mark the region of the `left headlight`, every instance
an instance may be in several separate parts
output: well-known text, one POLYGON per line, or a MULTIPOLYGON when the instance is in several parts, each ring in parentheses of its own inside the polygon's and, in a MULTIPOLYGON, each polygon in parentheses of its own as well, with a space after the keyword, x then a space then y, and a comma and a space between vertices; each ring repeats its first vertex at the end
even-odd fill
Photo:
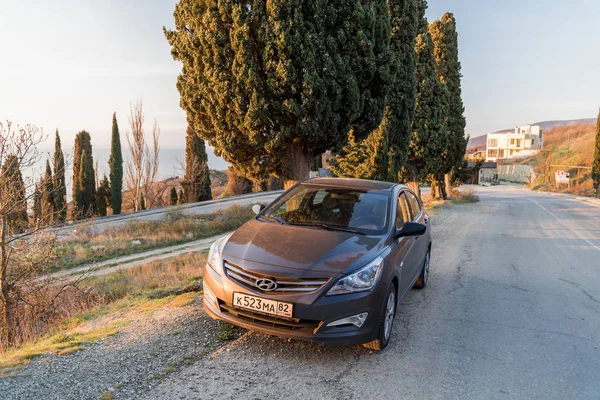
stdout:
POLYGON ((375 286, 379 279, 383 268, 384 260, 382 256, 380 256, 356 272, 341 279, 327 292, 327 295, 336 295, 360 292, 370 290, 375 286))
POLYGON ((222 251, 228 239, 230 238, 231 234, 226 236, 219 239, 212 244, 210 248, 207 260, 207 265, 215 272, 219 275, 221 275, 223 261, 222 256, 222 251))

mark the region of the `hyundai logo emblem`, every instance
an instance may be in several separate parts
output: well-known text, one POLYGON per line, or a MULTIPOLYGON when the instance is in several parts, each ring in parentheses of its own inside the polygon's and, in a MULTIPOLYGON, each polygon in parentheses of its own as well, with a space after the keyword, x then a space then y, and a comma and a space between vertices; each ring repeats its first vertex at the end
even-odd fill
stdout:
POLYGON ((270 279, 258 279, 255 284, 256 287, 264 291, 272 291, 276 289, 278 287, 276 282, 270 279))

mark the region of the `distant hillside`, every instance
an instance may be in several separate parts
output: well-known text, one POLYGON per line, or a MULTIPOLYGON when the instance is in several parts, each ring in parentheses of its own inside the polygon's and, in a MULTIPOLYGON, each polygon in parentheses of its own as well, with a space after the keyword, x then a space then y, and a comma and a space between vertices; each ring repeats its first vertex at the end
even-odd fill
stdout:
MULTIPOLYGON (((596 118, 584 118, 586 119, 563 120, 548 121, 536 122, 529 125, 539 125, 542 130, 547 131, 559 127, 586 124, 596 124, 596 118)), ((514 128, 510 128, 502 130, 493 133, 511 132, 514 131, 514 128)))
POLYGON ((554 175, 556 171, 563 170, 570 173, 572 184, 568 191, 579 194, 592 195, 593 191, 591 177, 591 169, 585 168, 576 169, 576 166, 585 167, 590 167, 593 161, 596 127, 594 118, 591 123, 563 125, 546 131, 545 136, 544 149, 550 151, 544 151, 529 159, 521 161, 534 166, 538 175, 537 189, 546 190, 554 190, 554 175))
MULTIPOLYGON (((560 127, 564 127, 576 125, 596 124, 596 118, 584 118, 586 119, 563 120, 545 121, 533 123, 530 125, 539 125, 543 131, 547 132, 548 131, 560 127)), ((468 148, 472 148, 486 146, 487 134, 486 134, 471 138, 468 144, 468 148)), ((513 132, 515 128, 510 128, 508 129, 500 130, 493 133, 513 132)))
POLYGON ((470 139, 468 144, 467 147, 468 148, 484 147, 486 146, 487 138, 487 134, 484 135, 476 137, 470 139))

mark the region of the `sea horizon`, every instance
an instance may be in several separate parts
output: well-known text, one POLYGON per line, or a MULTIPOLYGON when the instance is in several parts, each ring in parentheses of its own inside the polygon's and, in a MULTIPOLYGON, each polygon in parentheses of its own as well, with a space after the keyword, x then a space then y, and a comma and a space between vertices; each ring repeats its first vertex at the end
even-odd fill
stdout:
MULTIPOLYGON (((161 148, 159 155, 158 180, 163 180, 178 177, 182 177, 185 173, 185 148, 161 148)), ((39 148, 39 156, 37 161, 34 166, 23 170, 22 175, 28 181, 27 186, 36 181, 45 173, 45 168, 46 160, 49 159, 52 167, 54 148, 39 148)), ((110 148, 94 147, 93 152, 94 169, 97 166, 98 179, 100 180, 105 174, 109 176, 109 169, 108 162, 110 155, 110 148)), ((72 187, 71 183, 73 178, 72 151, 64 151, 67 169, 65 176, 67 181, 67 195, 70 200, 71 197, 72 187)), ((214 155, 213 149, 209 147, 207 151, 209 168, 216 170, 226 170, 229 164, 221 158, 214 155)), ((130 156, 128 148, 124 146, 122 146, 124 163, 123 161, 124 180, 126 175, 126 166, 130 156)))

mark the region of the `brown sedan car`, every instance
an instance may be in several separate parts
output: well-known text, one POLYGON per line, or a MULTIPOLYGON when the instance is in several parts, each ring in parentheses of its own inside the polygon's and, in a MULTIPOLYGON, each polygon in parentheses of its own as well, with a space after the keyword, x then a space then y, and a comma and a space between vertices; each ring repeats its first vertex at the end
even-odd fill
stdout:
POLYGON ((431 244, 429 218, 417 196, 404 185, 373 181, 335 178, 316 178, 295 185, 266 207, 255 206, 256 217, 231 234, 215 242, 211 248, 204 276, 204 303, 206 311, 213 317, 249 329, 280 336, 339 345, 361 344, 380 351, 388 344, 398 303, 412 287, 424 288, 428 281, 431 244))

